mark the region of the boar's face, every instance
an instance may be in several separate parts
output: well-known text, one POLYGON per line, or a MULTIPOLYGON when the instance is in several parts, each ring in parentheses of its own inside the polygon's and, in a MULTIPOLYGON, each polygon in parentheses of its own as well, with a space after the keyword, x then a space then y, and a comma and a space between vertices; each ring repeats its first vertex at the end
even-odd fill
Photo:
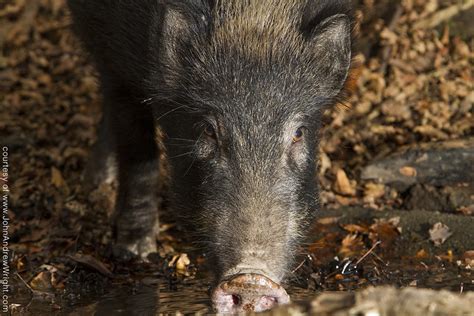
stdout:
MULTIPOLYGON (((318 134, 321 112, 334 102, 341 93, 349 70, 351 56, 350 19, 346 14, 333 14, 329 11, 310 9, 293 1, 275 1, 271 7, 262 6, 262 2, 251 2, 246 6, 238 5, 236 1, 224 2, 209 11, 204 10, 197 18, 191 19, 179 10, 171 11, 164 27, 164 38, 169 38, 172 43, 165 52, 168 72, 163 75, 163 83, 176 99, 175 121, 168 128, 170 159, 174 171, 173 190, 178 208, 187 209, 216 263, 215 267, 220 281, 242 274, 257 274, 279 283, 290 269, 299 240, 304 234, 317 209, 317 186, 315 182, 318 134), (173 145, 173 139, 183 138, 191 140, 186 149, 173 145)), ((218 299, 226 300, 225 295, 219 292, 218 299)))
MULTIPOLYGON (((258 91, 248 91, 257 98, 255 112, 242 110, 236 105, 234 113, 212 114, 206 117, 204 130, 196 143, 194 156, 197 175, 200 181, 196 189, 201 194, 199 207, 202 233, 208 237, 210 248, 217 262, 218 274, 225 277, 233 274, 250 272, 263 274, 278 282, 283 278, 291 263, 299 239, 304 233, 316 210, 317 200, 315 180, 316 152, 316 126, 309 116, 299 113, 288 113, 284 111, 271 111, 275 106, 264 102, 269 100, 260 98, 258 91)), ((251 103, 247 99, 246 106, 251 103)), ((228 103, 233 103, 230 98, 228 103)))

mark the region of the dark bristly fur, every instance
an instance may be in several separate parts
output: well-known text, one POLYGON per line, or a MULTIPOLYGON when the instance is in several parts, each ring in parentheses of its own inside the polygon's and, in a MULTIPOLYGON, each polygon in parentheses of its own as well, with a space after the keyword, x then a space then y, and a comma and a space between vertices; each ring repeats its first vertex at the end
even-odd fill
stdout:
POLYGON ((145 255, 155 250, 155 234, 157 225, 155 189, 157 182, 157 150, 153 137, 155 123, 163 129, 172 172, 171 192, 174 211, 186 215, 208 247, 216 263, 218 278, 237 272, 241 264, 253 267, 279 283, 292 265, 296 247, 317 211, 317 185, 315 181, 319 123, 322 111, 339 100, 350 69, 352 17, 349 0, 190 0, 186 1, 168 0, 68 0, 77 32, 94 59, 100 73, 104 100, 104 118, 95 155, 91 159, 90 171, 104 166, 104 156, 115 156, 118 163, 119 192, 115 224, 118 244, 135 253, 145 255), (300 127, 304 133, 303 138, 296 143, 291 138, 300 127), (178 145, 176 139, 192 140, 178 145), (110 150, 104 155, 106 144, 110 150))

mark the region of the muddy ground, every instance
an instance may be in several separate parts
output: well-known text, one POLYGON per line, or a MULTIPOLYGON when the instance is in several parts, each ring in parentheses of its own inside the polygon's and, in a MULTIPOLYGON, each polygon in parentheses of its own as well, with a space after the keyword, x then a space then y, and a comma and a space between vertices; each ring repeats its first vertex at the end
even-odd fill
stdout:
MULTIPOLYGON (((442 0, 371 1, 355 0, 360 27, 357 62, 350 84, 353 94, 347 101, 326 113, 321 145, 320 172, 315 176, 321 184, 322 211, 307 246, 303 247, 289 283, 294 292, 303 292, 306 298, 324 290, 352 290, 380 284, 445 289, 457 292, 474 290, 472 271, 474 256, 474 110, 474 10, 472 1, 442 0)), ((5 217, 9 218, 9 280, 10 310, 20 314, 36 314, 77 310, 86 313, 96 301, 121 288, 132 289, 159 282, 162 293, 168 293, 172 311, 176 311, 183 297, 173 298, 175 289, 203 291, 194 304, 205 309, 206 304, 207 272, 205 253, 194 249, 179 225, 167 212, 166 194, 162 194, 161 217, 162 233, 158 240, 159 250, 146 264, 135 261, 119 262, 111 257, 109 218, 113 208, 114 186, 103 185, 90 193, 84 190, 81 177, 100 117, 100 98, 94 69, 70 30, 70 18, 62 0, 2 0, 0 4, 0 145, 8 150, 8 178, 3 177, 2 184, 9 188, 5 217)), ((187 303, 193 304, 193 296, 189 296, 187 303)), ((161 308, 154 305, 149 311, 161 308)))

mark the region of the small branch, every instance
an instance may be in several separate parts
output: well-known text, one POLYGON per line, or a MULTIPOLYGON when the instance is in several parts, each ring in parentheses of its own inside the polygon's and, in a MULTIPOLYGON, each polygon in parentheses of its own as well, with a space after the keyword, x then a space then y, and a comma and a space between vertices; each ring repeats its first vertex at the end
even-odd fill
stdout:
POLYGON ((34 294, 36 291, 33 289, 31 287, 19 274, 18 272, 15 272, 16 275, 22 282, 30 291, 30 292, 34 294))
POLYGON ((370 254, 381 242, 382 241, 378 241, 361 257, 355 264, 356 266, 370 254))
MULTIPOLYGON (((382 64, 380 68, 380 73, 385 74, 392 49, 392 45, 388 45, 386 46, 385 46, 382 52, 381 61, 382 59, 382 64)), ((395 12, 387 27, 388 30, 393 31, 393 30, 396 26, 398 21, 401 16, 403 11, 403 7, 399 4, 397 7, 395 12)))
POLYGON ((302 267, 306 260, 306 258, 292 271, 290 272, 293 274, 302 267))
POLYGON ((413 25, 415 29, 420 28, 422 29, 433 28, 445 21, 450 19, 463 11, 467 10, 474 6, 474 0, 467 0, 460 4, 456 4, 448 7, 435 13, 427 18, 419 21, 413 25))

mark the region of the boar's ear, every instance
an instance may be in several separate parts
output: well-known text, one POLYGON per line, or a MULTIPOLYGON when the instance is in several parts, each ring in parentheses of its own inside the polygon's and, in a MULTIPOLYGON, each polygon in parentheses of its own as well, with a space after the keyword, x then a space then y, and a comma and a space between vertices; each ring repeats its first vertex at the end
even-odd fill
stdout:
POLYGON ((171 0, 162 0, 161 5, 162 13, 161 31, 162 37, 160 42, 164 50, 164 55, 167 60, 168 67, 179 64, 180 53, 186 51, 192 40, 196 40, 205 37, 209 32, 211 17, 211 7, 212 1, 198 0, 181 1, 171 0))
POLYGON ((337 96, 344 86, 349 70, 351 63, 351 21, 348 15, 344 14, 336 14, 323 19, 320 23, 316 24, 311 21, 306 25, 306 31, 303 27, 303 32, 307 40, 307 45, 311 46, 310 50, 312 54, 316 69, 314 70, 320 84, 321 92, 329 97, 333 97, 337 96))

